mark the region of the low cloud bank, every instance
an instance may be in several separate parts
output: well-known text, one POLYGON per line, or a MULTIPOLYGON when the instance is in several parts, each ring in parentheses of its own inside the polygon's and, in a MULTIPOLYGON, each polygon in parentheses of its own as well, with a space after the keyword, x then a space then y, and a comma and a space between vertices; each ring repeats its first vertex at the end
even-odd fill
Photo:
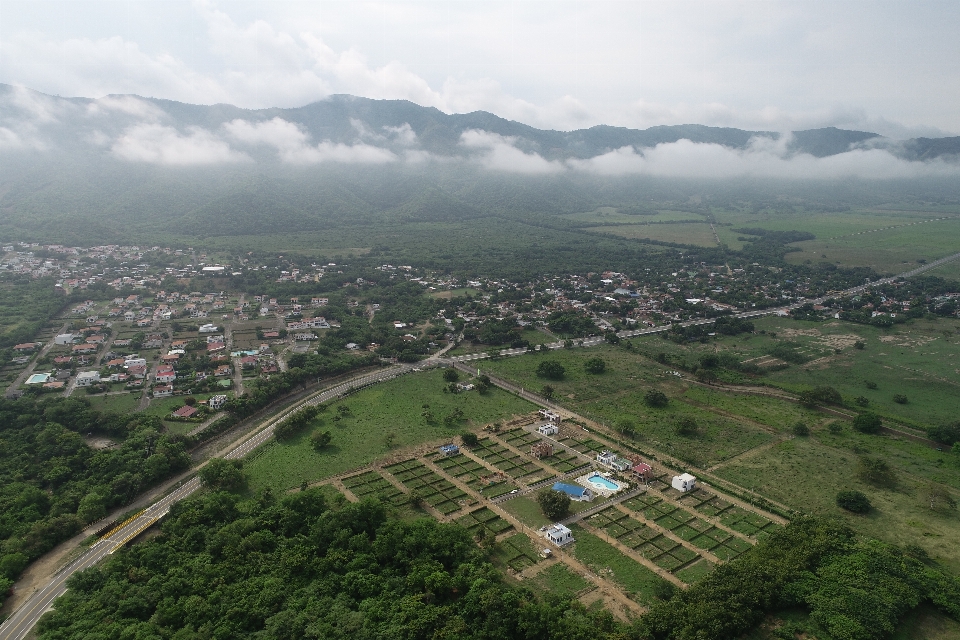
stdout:
POLYGON ((230 164, 277 161, 293 165, 317 165, 325 163, 364 165, 398 164, 424 166, 443 163, 454 163, 491 171, 529 176, 572 173, 612 176, 641 176, 720 179, 746 177, 792 179, 904 179, 930 177, 960 177, 960 157, 946 157, 925 161, 906 160, 894 140, 877 138, 845 152, 821 158, 791 150, 789 134, 775 138, 756 136, 742 149, 682 140, 649 148, 621 147, 584 159, 548 159, 532 141, 478 129, 463 131, 453 148, 440 154, 426 146, 411 125, 375 127, 355 119, 346 137, 318 140, 299 124, 278 117, 260 122, 238 118, 215 127, 175 126, 175 119, 158 105, 132 96, 112 96, 85 102, 51 97, 21 88, 9 88, 0 95, 0 153, 28 152, 54 153, 87 148, 91 152, 105 149, 121 161, 178 166, 230 164))

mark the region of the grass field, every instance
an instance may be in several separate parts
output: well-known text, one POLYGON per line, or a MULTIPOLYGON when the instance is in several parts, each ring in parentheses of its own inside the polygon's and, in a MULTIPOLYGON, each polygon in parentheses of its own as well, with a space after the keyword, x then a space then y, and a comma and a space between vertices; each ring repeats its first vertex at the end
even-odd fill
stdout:
POLYGON ((955 215, 945 219, 936 219, 928 214, 921 220, 891 222, 891 226, 864 230, 828 238, 824 237, 795 244, 802 251, 788 254, 788 262, 799 263, 809 259, 814 263, 824 260, 843 266, 869 266, 881 273, 898 273, 917 266, 920 259, 929 261, 955 253, 960 245, 960 220, 955 215))
POLYGON ((316 480, 367 464, 394 451, 429 441, 449 440, 469 426, 504 420, 531 411, 533 406, 511 395, 496 389, 485 395, 474 393, 451 394, 442 392, 441 372, 431 371, 405 376, 364 390, 336 403, 317 420, 314 427, 332 431, 333 443, 322 453, 315 452, 309 442, 310 428, 288 442, 270 442, 246 465, 252 488, 268 486, 280 490, 299 485, 303 481, 316 480), (422 404, 429 404, 431 410, 439 419, 460 407, 468 421, 452 428, 445 427, 441 423, 428 425, 422 415, 422 404), (336 405, 345 405, 350 411, 339 421, 334 421, 336 405), (394 435, 393 448, 387 448, 386 438, 389 433, 394 435))
POLYGON ((137 408, 140 399, 141 391, 134 391, 134 392, 115 395, 96 394, 94 395, 77 395, 88 400, 92 409, 99 411, 126 414, 133 413, 137 408))
POLYGON ((537 592, 545 592, 567 598, 573 598, 583 592, 593 589, 594 585, 583 577, 574 572, 563 563, 558 562, 544 569, 534 577, 524 582, 524 585, 537 592))
POLYGON ((588 231, 610 234, 632 239, 644 239, 710 247, 717 246, 716 238, 708 222, 691 222, 689 223, 650 224, 640 224, 609 226, 591 227, 584 230, 588 231))
POLYGON ((796 438, 777 445, 759 455, 735 461, 716 470, 715 474, 804 512, 842 518, 858 532, 896 544, 916 544, 955 571, 960 570, 960 551, 954 543, 960 534, 960 517, 956 512, 940 515, 929 510, 920 497, 920 489, 928 476, 955 488, 960 484, 960 461, 943 454, 908 443, 881 436, 866 436, 847 430, 839 436, 818 432, 808 438, 796 438), (860 454, 880 455, 893 465, 899 479, 895 489, 878 489, 862 482, 855 473, 860 454), (845 489, 856 489, 865 492, 875 508, 865 516, 850 514, 835 507, 836 492, 845 489))
MULTIPOLYGON (((764 379, 790 390, 799 391, 818 385, 832 386, 851 401, 859 395, 868 398, 870 410, 920 427, 954 420, 960 409, 960 322, 955 319, 918 319, 887 329, 841 321, 811 322, 768 316, 754 321, 758 333, 718 339, 707 344, 679 345, 657 336, 633 339, 639 350, 650 356, 666 352, 672 361, 692 365, 705 353, 728 352, 744 362, 764 357, 779 340, 788 340, 799 345, 798 351, 811 360, 804 365, 791 365, 783 370, 767 372, 764 379), (906 394, 909 403, 900 405, 892 400, 895 394, 906 394), (861 351, 852 347, 858 340, 866 345, 861 351), (866 381, 876 383, 877 389, 867 389, 866 381)), ((693 401, 705 402, 778 428, 794 419, 808 419, 809 415, 784 403, 691 390, 685 395, 693 401), (776 412, 782 412, 783 419, 777 419, 776 412)), ((749 378, 738 376, 741 381, 750 382, 749 378)))
POLYGON ((654 589, 663 579, 639 563, 579 526, 573 524, 571 528, 576 541, 572 549, 573 555, 603 578, 610 578, 641 604, 651 604, 654 600, 654 589))
POLYGON ((703 222, 703 217, 693 213, 680 211, 662 210, 650 215, 631 215, 619 213, 614 207, 601 207, 593 211, 561 215, 561 219, 587 223, 594 223, 598 225, 607 225, 630 224, 639 226, 648 223, 684 221, 703 222))

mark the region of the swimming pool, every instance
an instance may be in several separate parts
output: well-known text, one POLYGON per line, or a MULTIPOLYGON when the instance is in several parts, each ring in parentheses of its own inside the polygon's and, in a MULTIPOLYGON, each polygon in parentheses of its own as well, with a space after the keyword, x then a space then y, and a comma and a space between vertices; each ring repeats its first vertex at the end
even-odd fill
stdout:
POLYGON ((26 384, 37 384, 46 383, 49 379, 51 377, 50 374, 42 373, 34 373, 27 379, 26 384))
POLYGON ((617 491, 620 489, 620 485, 606 478, 599 474, 594 474, 587 478, 589 482, 602 488, 608 491, 617 491))

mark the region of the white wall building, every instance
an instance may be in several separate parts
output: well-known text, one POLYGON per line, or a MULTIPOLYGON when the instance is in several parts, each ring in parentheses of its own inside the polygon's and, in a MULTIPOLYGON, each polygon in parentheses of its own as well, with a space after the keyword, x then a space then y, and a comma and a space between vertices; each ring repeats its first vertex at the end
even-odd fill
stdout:
POLYGON ((544 535, 549 541, 558 546, 563 546, 575 542, 575 540, 570 529, 561 524, 554 524, 544 530, 544 535))
POLYGON ((678 476, 673 476, 671 485, 675 489, 682 492, 688 492, 693 490, 696 486, 696 477, 688 473, 685 473, 678 476))
POLYGON ((98 371, 88 371, 79 373, 76 378, 76 386, 81 387, 91 386, 91 385, 100 383, 101 381, 100 375, 98 371))

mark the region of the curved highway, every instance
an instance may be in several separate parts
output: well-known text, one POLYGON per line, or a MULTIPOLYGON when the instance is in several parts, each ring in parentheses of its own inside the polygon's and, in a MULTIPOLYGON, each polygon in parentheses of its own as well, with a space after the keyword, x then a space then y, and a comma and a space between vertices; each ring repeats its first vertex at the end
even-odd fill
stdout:
MULTIPOLYGON (((32 594, 0 627, 0 640, 21 640, 26 637, 39 619, 53 604, 54 600, 66 591, 66 582, 75 573, 93 566, 137 536, 165 516, 173 505, 189 496, 201 487, 200 479, 194 475, 164 497, 119 525, 102 537, 75 560, 56 573, 46 585, 32 594)), ((363 374, 320 392, 269 419, 264 426, 238 443, 222 457, 229 459, 239 459, 245 457, 272 437, 276 427, 294 412, 306 406, 314 405, 344 396, 359 389, 396 378, 409 372, 437 366, 442 363, 435 356, 427 361, 414 364, 400 365, 371 373, 363 374)))

